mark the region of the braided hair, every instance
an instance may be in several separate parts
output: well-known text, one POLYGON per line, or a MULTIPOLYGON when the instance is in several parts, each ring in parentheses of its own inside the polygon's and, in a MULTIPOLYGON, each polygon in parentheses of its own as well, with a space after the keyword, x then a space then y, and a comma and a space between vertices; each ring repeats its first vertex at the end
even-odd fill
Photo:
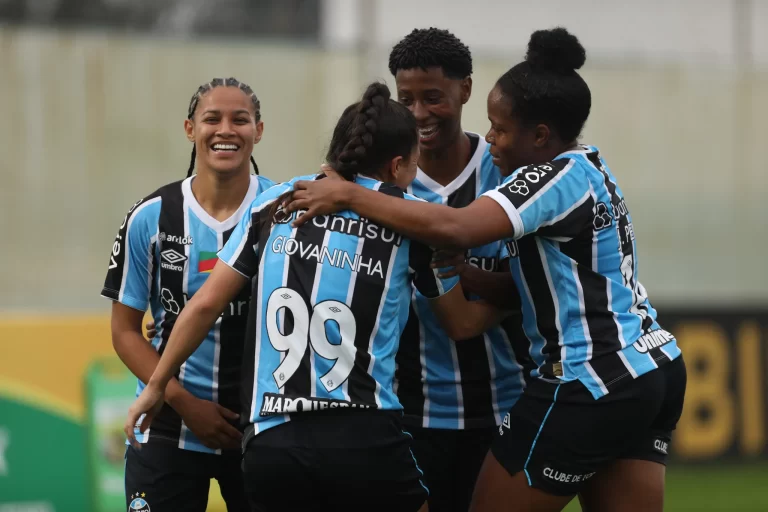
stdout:
MULTIPOLYGON (((383 166, 398 156, 408 158, 418 143, 418 134, 415 118, 406 107, 392 100, 389 88, 384 83, 374 82, 368 86, 361 100, 347 107, 335 127, 326 157, 326 162, 346 180, 353 181, 358 174, 364 174, 378 179, 377 174, 383 166)), ((293 191, 289 191, 278 198, 272 205, 269 218, 278 223, 282 214, 281 205, 291 197, 293 191)))
POLYGON ((398 156, 408 157, 417 143, 417 129, 415 120, 407 108, 391 99, 390 89, 383 83, 375 82, 368 86, 361 100, 345 109, 334 130, 327 155, 326 160, 341 176, 350 181, 359 173, 376 173, 385 163, 398 156))
MULTIPOLYGON (((254 116, 257 123, 261 120, 260 105, 259 100, 250 86, 234 78, 215 78, 209 82, 201 85, 193 95, 189 103, 187 119, 192 120, 200 100, 204 95, 214 88, 219 86, 232 87, 237 87, 245 93, 250 98, 254 108, 255 114, 254 116)), ((196 158, 196 147, 193 145, 187 177, 191 176, 194 169, 196 158)), ((257 165, 253 156, 251 154, 250 161, 256 175, 260 173, 257 165)))

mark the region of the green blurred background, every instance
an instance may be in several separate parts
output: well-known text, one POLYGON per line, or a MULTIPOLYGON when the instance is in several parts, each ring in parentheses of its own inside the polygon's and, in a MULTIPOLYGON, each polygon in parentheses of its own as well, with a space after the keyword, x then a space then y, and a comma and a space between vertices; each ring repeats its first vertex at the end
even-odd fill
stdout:
MULTIPOLYGON (((473 95, 464 112, 464 129, 485 134, 485 97, 498 75, 522 58, 532 30, 564 24, 587 47, 588 61, 582 72, 593 93, 593 109, 582 140, 600 147, 628 198, 639 243, 643 282, 661 315, 661 323, 679 338, 689 367, 689 387, 669 466, 667 511, 768 511, 767 387, 768 277, 764 264, 768 243, 768 183, 764 155, 768 109, 768 1, 758 0, 691 1, 687 0, 542 0, 536 3, 503 0, 363 0, 0 0, 0 206, 0 291, 0 512, 27 512, 123 510, 121 424, 136 383, 112 355, 107 302, 98 296, 115 232, 130 205, 161 185, 184 177, 191 148, 181 129, 189 99, 198 86, 216 76, 235 76, 251 85, 261 100, 265 135, 253 153, 263 174, 277 180, 317 170, 337 115, 375 78, 394 83, 386 68, 390 46, 416 26, 448 28, 470 45, 474 58, 473 95)), ((209 510, 224 510, 214 484, 209 510)))

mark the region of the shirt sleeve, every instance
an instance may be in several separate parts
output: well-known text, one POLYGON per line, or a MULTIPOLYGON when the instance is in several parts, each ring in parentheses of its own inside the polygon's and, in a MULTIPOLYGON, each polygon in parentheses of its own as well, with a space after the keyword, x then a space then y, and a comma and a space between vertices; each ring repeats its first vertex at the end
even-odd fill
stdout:
POLYGON ((409 269, 413 278, 413 283, 417 290, 424 296, 431 299, 439 297, 449 292, 459 281, 459 276, 455 276, 443 279, 438 277, 441 269, 431 268, 431 262, 434 251, 427 246, 419 242, 411 241, 410 245, 409 262, 409 269))
POLYGON ((562 159, 538 165, 523 167, 512 174, 498 187, 483 194, 497 202, 506 212, 513 226, 513 238, 518 239, 539 229, 557 222, 590 197, 591 189, 589 180, 575 159, 562 159))
MULTIPOLYGON (((259 262, 259 247, 263 226, 262 221, 269 213, 271 206, 280 195, 292 187, 287 184, 272 187, 266 192, 256 197, 247 211, 240 220, 227 242, 218 254, 220 260, 247 278, 251 278, 257 274, 259 262)), ((271 220, 266 220, 269 224, 271 228, 271 220)))
MULTIPOLYGON (((434 253, 433 249, 419 242, 411 240, 409 250, 409 271, 413 279, 413 283, 417 290, 424 296, 428 298, 436 298, 449 292, 460 280, 459 276, 452 277, 443 279, 438 277, 442 269, 434 269, 430 267, 434 253)), ((408 194, 403 194, 403 199, 426 202, 424 199, 408 194)))
POLYGON ((101 295, 135 309, 145 312, 149 305, 150 289, 154 267, 154 253, 157 240, 158 222, 161 203, 161 197, 140 200, 129 210, 122 223, 112 246, 106 278, 101 295))

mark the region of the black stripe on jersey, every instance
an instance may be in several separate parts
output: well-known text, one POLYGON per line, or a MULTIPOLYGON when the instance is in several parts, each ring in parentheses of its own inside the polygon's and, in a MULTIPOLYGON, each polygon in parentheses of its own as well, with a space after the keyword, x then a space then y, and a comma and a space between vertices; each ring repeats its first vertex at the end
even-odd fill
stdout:
MULTIPOLYGON (((459 372, 465 427, 469 426, 465 422, 480 422, 490 416, 495 423, 493 416, 493 398, 490 385, 491 376, 487 350, 483 335, 471 339, 463 340, 455 344, 456 355, 459 372)), ((477 186, 476 177, 477 169, 475 169, 462 185, 447 198, 447 205, 456 208, 465 207, 475 200, 477 195, 476 190, 477 186)))
POLYGON ((587 231, 591 234, 594 215, 594 199, 590 198, 575 208, 567 215, 553 224, 541 227, 535 232, 538 236, 546 238, 558 237, 573 238, 582 235, 587 231))
POLYGON ((465 427, 479 426, 490 416, 495 421, 493 417, 493 399, 491 387, 491 376, 487 350, 483 335, 473 339, 455 342, 458 365, 461 377, 460 383, 464 413, 465 427))
POLYGON ((420 323, 414 308, 411 303, 408 319, 400 339, 399 349, 396 354, 396 362, 397 368, 396 377, 398 385, 397 390, 399 400, 404 410, 404 414, 406 418, 410 417, 416 426, 421 426, 425 401, 423 391, 421 357, 421 344, 420 323))
MULTIPOLYGON (((129 209, 120 226, 112 247, 107 273, 102 291, 102 295, 113 300, 119 300, 119 296, 124 280, 126 248, 126 241, 128 233, 128 224, 135 211, 143 204, 150 200, 159 196, 165 187, 138 201, 129 209)), ((154 250, 149 253, 154 255, 154 250)))
MULTIPOLYGON (((356 352, 355 363, 349 377, 348 390, 349 397, 352 401, 375 405, 375 397, 376 381, 368 372, 371 360, 370 348, 371 340, 378 317, 381 301, 385 300, 384 294, 385 282, 389 269, 392 252, 396 247, 392 242, 386 242, 380 237, 371 239, 366 237, 362 245, 360 261, 381 261, 383 280, 378 277, 361 272, 357 272, 350 308, 354 315, 357 325, 355 340, 356 352)), ((379 191, 385 194, 403 198, 403 191, 393 186, 381 185, 379 191)))
POLYGON ((573 161, 569 159, 561 159, 541 164, 528 166, 521 169, 515 174, 515 178, 510 181, 496 190, 507 198, 515 208, 520 208, 533 198, 537 193, 551 182, 564 170, 573 164, 573 161))
POLYGON ((649 351, 649 354, 656 363, 660 366, 666 363, 672 361, 663 351, 661 347, 655 347, 649 351))
POLYGON ((560 244, 560 251, 565 255, 576 262, 577 276, 582 288, 585 315, 589 337, 592 342, 592 358, 599 357, 604 354, 620 350, 619 331, 608 301, 608 283, 605 277, 592 270, 593 255, 593 231, 589 230, 584 232, 582 236, 575 238, 569 242, 560 244))
POLYGON ((631 378, 631 375, 625 366, 623 361, 619 355, 619 352, 613 352, 593 359, 589 363, 597 375, 609 391, 618 383, 627 377, 631 378))
MULTIPOLYGON (((289 259, 287 276, 285 286, 297 292, 304 300, 308 311, 312 311, 311 299, 318 265, 317 261, 301 258, 299 253, 285 256, 289 259)), ((286 383, 283 389, 285 395, 295 397, 311 396, 311 343, 307 343, 299 367, 286 383)), ((317 227, 312 223, 308 223, 297 229, 294 239, 300 244, 322 247, 325 234, 325 229, 317 227)), ((294 317, 286 310, 284 318, 284 334, 292 333, 294 328, 294 317)), ((266 240, 259 244, 262 246, 266 244, 266 240)), ((274 269, 280 272, 284 269, 274 269)))
MULTIPOLYGON (((627 235, 630 234, 628 210, 624 199, 618 195, 616 186, 610 178, 609 174, 605 171, 598 152, 591 152, 586 155, 588 159, 603 176, 606 189, 610 195, 612 208, 610 212, 606 211, 607 216, 612 216, 620 243, 622 258, 622 269, 628 260, 633 271, 636 264, 634 250, 633 237, 627 235)), ((642 326, 644 332, 651 328, 653 321, 644 305, 636 306, 640 309, 645 310, 645 314, 642 326)), ((633 291, 633 296, 637 278, 633 275, 629 282, 624 284, 633 291)), ((629 343, 635 340, 625 340, 629 343)))
POLYGON ((448 196, 446 205, 456 208, 466 207, 476 199, 477 177, 478 170, 476 167, 461 186, 448 196))
POLYGON ((544 264, 534 236, 526 236, 517 241, 522 276, 527 284, 535 309, 535 313, 538 330, 545 340, 545 345, 542 351, 547 361, 541 370, 546 376, 553 376, 551 364, 560 360, 559 334, 556 323, 556 313, 554 301, 545 272, 544 264))
MULTIPOLYGON (((240 410, 240 380, 244 343, 243 335, 246 330, 251 292, 250 286, 244 286, 223 313, 219 331, 219 346, 218 403, 236 413, 240 410)), ((222 246, 226 244, 235 228, 233 228, 223 233, 222 239, 222 246)))
MULTIPOLYGON (((162 267, 162 252, 172 250, 181 255, 185 255, 185 246, 179 242, 190 235, 185 231, 184 222, 184 201, 180 181, 168 185, 160 189, 162 201, 159 219, 159 232, 166 235, 160 235, 158 242, 158 252, 161 256, 155 265, 159 274, 159 299, 164 311, 163 319, 160 325, 161 339, 158 351, 162 356, 176 320, 184 306, 183 280, 189 261, 178 262, 173 266, 183 266, 184 270, 180 271, 162 267), (167 240, 172 237, 172 241, 167 240)), ((153 436, 178 438, 181 432, 182 421, 178 413, 167 405, 164 405, 160 413, 153 422, 150 432, 150 442, 153 436)))
POLYGON ((530 341, 527 336, 523 327, 523 317, 518 308, 517 312, 509 316, 502 321, 500 325, 504 332, 510 344, 514 354, 516 362, 522 367, 523 375, 527 383, 531 376, 531 371, 537 369, 537 366, 530 354, 530 341))
MULTIPOLYGON (((241 425, 245 426, 249 424, 251 416, 251 408, 255 378, 257 324, 258 310, 260 306, 258 302, 259 274, 260 269, 257 268, 250 285, 251 299, 246 326, 243 350, 243 360, 241 370, 240 400, 241 404, 241 425)), ((269 207, 252 216, 252 224, 258 226, 258 248, 257 261, 260 266, 265 246, 270 233, 271 223, 267 221, 266 217, 269 213, 269 207)))

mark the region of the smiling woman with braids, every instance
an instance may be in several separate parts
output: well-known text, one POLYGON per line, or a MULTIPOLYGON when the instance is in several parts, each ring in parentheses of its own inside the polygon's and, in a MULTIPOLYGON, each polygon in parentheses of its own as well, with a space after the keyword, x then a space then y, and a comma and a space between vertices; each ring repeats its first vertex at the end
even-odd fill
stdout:
MULTIPOLYGON (((260 104, 250 87, 233 78, 216 79, 199 87, 192 98, 184 125, 188 140, 194 145, 187 179, 166 185, 134 204, 124 219, 114 243, 102 295, 112 300, 112 342, 118 355, 139 380, 137 393, 141 391, 153 372, 181 312, 208 277, 216 260, 215 253, 222 248, 256 196, 274 184, 269 179, 250 175, 249 159, 257 169, 250 152, 262 136, 263 124, 260 119, 260 104), (142 336, 141 322, 148 307, 158 328, 149 345, 142 336)), ((158 414, 151 430, 139 435, 139 445, 127 448, 125 473, 126 503, 142 498, 153 511, 206 511, 210 478, 217 478, 229 511, 248 511, 240 467, 240 442, 242 435, 238 424, 240 368, 249 294, 245 289, 204 335, 204 342, 168 384, 165 404, 158 414)))
MULTIPOLYGON (((250 282, 252 297, 243 367, 244 410, 250 422, 245 435, 244 471, 247 493, 255 510, 416 511, 425 504, 427 491, 420 481, 420 471, 410 451, 410 436, 401 429, 402 408, 394 391, 395 355, 409 310, 412 283, 431 301, 436 313, 455 340, 481 333, 499 321, 502 313, 484 302, 467 302, 456 276, 441 281, 430 267, 432 250, 348 212, 317 218, 298 230, 291 227, 292 218, 279 208, 296 180, 317 178, 311 175, 284 183, 257 197, 223 250, 211 276, 180 315, 161 360, 143 392, 130 409, 125 434, 133 441, 134 425, 145 412, 140 431, 153 428, 170 379, 198 345, 229 302, 250 282)), ((390 99, 390 90, 376 82, 368 87, 361 101, 347 107, 334 130, 327 159, 344 178, 378 194, 419 201, 401 190, 414 179, 419 154, 416 122, 407 108, 390 99)))

